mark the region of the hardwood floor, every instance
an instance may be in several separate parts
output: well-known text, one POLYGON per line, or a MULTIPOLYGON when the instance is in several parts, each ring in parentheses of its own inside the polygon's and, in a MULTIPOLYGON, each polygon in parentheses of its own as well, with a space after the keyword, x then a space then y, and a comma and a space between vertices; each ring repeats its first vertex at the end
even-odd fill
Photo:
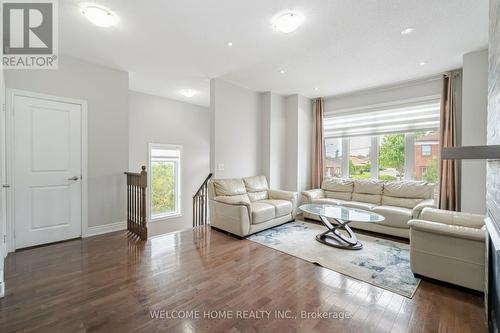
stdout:
POLYGON ((157 331, 180 332, 291 332, 486 332, 482 297, 465 291, 423 281, 412 300, 348 277, 247 240, 239 240, 210 229, 203 228, 198 230, 164 235, 151 239, 146 243, 132 239, 124 231, 21 251, 9 255, 6 262, 7 297, 0 300, 0 332, 22 331, 69 332, 95 331, 100 332, 153 332, 157 331), (322 310, 329 316, 338 316, 340 311, 347 311, 352 317, 348 319, 300 319, 302 310, 313 316, 322 310), (161 316, 190 315, 202 318, 151 318, 152 310, 164 310, 156 313, 161 316), (275 319, 275 309, 291 316, 298 315, 298 319, 275 319), (203 318, 208 314, 215 318, 215 311, 233 317, 225 320, 203 318), (245 315, 263 315, 264 319, 240 318, 245 315), (272 311, 269 319, 259 311, 272 311))

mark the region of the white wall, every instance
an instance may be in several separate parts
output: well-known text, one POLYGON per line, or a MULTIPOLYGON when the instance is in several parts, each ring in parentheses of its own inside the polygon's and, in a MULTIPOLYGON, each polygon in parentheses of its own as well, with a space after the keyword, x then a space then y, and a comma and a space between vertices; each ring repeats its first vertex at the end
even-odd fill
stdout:
POLYGON ((148 144, 153 143, 181 145, 183 147, 181 161, 181 217, 151 222, 149 226, 150 236, 188 228, 192 226, 192 197, 209 173, 210 125, 210 114, 208 108, 203 107, 136 92, 130 92, 129 99, 130 103, 129 118, 129 170, 134 171, 139 171, 141 165, 148 165, 148 144))
POLYGON ((286 97, 285 101, 286 117, 285 122, 286 152, 286 159, 284 172, 286 176, 284 187, 285 190, 293 191, 297 191, 299 187, 298 174, 298 127, 299 123, 298 104, 298 95, 291 95, 286 97))
POLYGON ((286 118, 285 97, 279 95, 271 92, 266 92, 262 94, 263 126, 263 150, 264 154, 263 158, 264 172, 269 181, 270 187, 276 189, 284 188, 286 181, 286 173, 284 172, 287 166, 286 161, 287 144, 286 139, 286 128, 285 126, 286 118))
POLYGON ((211 103, 210 110, 212 127, 211 140, 211 156, 210 167, 216 178, 234 178, 264 174, 263 150, 264 140, 263 135, 261 94, 232 84, 217 78, 211 80, 211 103))
POLYGON ((297 135, 298 139, 298 189, 299 193, 303 191, 311 188, 312 174, 312 158, 313 136, 313 120, 312 101, 305 97, 298 95, 298 131, 297 135))
MULTIPOLYGON (((487 142, 487 109, 488 87, 488 50, 476 51, 464 55, 463 60, 462 99, 462 145, 485 145, 487 142)), ((461 194, 462 203, 461 210, 465 212, 484 214, 486 213, 486 161, 482 160, 463 160, 461 179, 462 183, 461 194)))
POLYGON ((128 73, 88 63, 71 57, 60 56, 58 70, 7 70, 5 74, 6 87, 53 95, 85 100, 88 101, 88 226, 94 226, 126 221, 126 205, 125 178, 123 173, 128 167, 128 73))
POLYGON ((300 192, 304 190, 310 189, 311 183, 312 157, 312 129, 313 125, 312 108, 312 101, 305 97, 296 94, 285 97, 285 111, 286 115, 285 122, 285 158, 285 162, 281 171, 286 174, 286 179, 283 187, 288 190, 300 192))

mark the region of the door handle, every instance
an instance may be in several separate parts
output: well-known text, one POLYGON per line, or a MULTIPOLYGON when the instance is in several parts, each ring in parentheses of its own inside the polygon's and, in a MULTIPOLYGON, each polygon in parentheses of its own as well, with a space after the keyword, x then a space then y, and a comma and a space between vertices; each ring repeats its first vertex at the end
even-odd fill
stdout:
POLYGON ((74 176, 72 177, 67 179, 67 180, 72 181, 78 181, 79 179, 79 177, 78 176, 74 176))

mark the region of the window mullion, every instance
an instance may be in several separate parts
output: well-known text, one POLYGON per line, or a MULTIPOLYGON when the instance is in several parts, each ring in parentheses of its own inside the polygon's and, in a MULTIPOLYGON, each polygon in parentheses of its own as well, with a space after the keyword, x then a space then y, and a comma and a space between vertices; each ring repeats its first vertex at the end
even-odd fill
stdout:
POLYGON ((342 177, 345 178, 349 178, 349 171, 350 151, 350 145, 349 138, 344 137, 343 139, 342 137, 342 148, 344 156, 343 160, 342 161, 343 165, 342 166, 342 177))
POLYGON ((414 133, 405 133, 405 174, 404 179, 407 180, 413 180, 415 176, 415 137, 414 133))
POLYGON ((372 136, 371 139, 370 164, 371 162, 371 178, 374 179, 378 179, 379 171, 378 158, 379 160, 379 136, 372 136))

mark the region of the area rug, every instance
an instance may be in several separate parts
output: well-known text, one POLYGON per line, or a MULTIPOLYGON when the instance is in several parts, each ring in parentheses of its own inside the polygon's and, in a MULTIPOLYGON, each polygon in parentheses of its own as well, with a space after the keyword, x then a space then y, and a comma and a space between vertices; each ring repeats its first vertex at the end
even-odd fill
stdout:
POLYGON ((348 250, 331 247, 320 243, 314 239, 316 235, 327 230, 322 225, 300 221, 296 221, 265 230, 250 236, 247 239, 316 264, 335 271, 407 297, 411 299, 421 280, 414 277, 411 271, 409 245, 357 233, 357 237, 363 244, 363 248, 359 250, 348 250))

